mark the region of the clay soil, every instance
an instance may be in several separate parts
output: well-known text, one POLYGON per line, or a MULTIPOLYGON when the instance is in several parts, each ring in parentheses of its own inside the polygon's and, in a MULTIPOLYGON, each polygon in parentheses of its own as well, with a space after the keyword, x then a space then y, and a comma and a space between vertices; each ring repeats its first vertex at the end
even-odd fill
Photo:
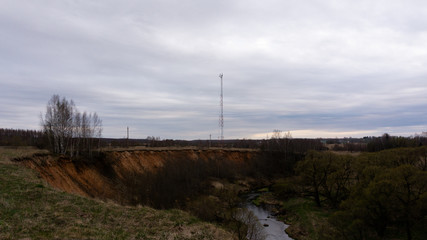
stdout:
POLYGON ((47 181, 52 186, 67 192, 95 198, 112 200, 119 203, 123 203, 122 195, 127 193, 121 192, 123 179, 129 176, 141 174, 148 172, 155 172, 162 168, 167 160, 174 160, 187 159, 198 160, 219 159, 223 161, 235 163, 234 166, 244 165, 248 161, 256 156, 257 151, 227 150, 210 150, 179 149, 175 150, 152 150, 114 151, 104 152, 101 156, 91 161, 83 160, 78 161, 59 156, 54 156, 47 154, 36 154, 31 157, 21 158, 17 160, 28 167, 37 171, 41 177, 47 181))

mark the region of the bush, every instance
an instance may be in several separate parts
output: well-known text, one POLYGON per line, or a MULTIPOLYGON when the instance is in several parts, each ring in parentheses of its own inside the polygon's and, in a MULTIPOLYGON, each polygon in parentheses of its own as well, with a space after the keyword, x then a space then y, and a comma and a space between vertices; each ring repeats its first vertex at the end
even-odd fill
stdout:
POLYGON ((284 200, 297 196, 299 187, 297 183, 296 178, 285 178, 287 179, 282 179, 277 181, 272 187, 272 190, 276 196, 283 200, 284 200))

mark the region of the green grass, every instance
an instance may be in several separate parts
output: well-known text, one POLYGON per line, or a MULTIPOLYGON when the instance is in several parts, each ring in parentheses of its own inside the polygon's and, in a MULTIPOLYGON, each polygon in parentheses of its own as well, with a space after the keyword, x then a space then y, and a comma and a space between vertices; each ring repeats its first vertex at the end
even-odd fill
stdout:
POLYGON ((298 236, 298 240, 309 239, 319 239, 319 233, 323 227, 327 227, 327 218, 333 213, 326 210, 319 208, 315 205, 314 201, 309 199, 303 198, 293 198, 283 202, 282 208, 286 213, 286 222, 291 226, 286 230, 290 236, 298 236))
POLYGON ((136 207, 127 207, 62 192, 52 188, 39 178, 35 172, 11 161, 10 158, 24 156, 38 151, 34 149, 13 149, 0 147, 0 239, 20 239, 24 238, 39 239, 188 239, 232 239, 230 234, 215 226, 201 221, 185 212, 178 210, 155 210, 151 208, 142 206, 136 207))
POLYGON ((259 207, 261 204, 261 202, 260 197, 258 197, 253 200, 252 201, 252 202, 254 205, 259 207))
POLYGON ((258 191, 260 194, 259 196, 252 200, 252 203, 257 206, 266 205, 279 205, 280 203, 280 201, 275 197, 273 193, 268 191, 268 188, 263 188, 262 191, 258 190, 258 191))

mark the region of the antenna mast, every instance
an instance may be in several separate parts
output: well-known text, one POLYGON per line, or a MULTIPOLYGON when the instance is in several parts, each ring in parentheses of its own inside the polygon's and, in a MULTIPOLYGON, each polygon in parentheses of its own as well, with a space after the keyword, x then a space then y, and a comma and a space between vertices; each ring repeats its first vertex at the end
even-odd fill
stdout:
POLYGON ((223 110, 223 73, 220 73, 219 76, 221 80, 221 86, 220 103, 220 115, 219 119, 220 133, 220 140, 222 141, 224 140, 223 129, 224 125, 223 110))

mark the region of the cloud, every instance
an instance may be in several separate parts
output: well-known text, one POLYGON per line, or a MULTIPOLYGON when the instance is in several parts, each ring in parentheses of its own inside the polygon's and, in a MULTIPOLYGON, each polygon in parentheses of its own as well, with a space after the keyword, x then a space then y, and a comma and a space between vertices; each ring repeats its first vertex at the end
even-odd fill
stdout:
POLYGON ((51 95, 58 94, 74 100, 81 111, 97 112, 103 120, 105 137, 123 137, 127 126, 132 127, 134 137, 159 136, 163 138, 194 139, 218 135, 219 93, 219 73, 224 72, 224 109, 226 138, 248 138, 264 135, 274 129, 288 130, 303 137, 324 135, 333 136, 375 134, 382 130, 405 135, 426 130, 426 96, 427 32, 425 28, 427 3, 420 1, 303 1, 223 1, 207 2, 187 0, 177 1, 68 1, 39 0, 35 1, 6 1, 0 10, 0 127, 17 128, 37 128, 39 117, 51 95))

